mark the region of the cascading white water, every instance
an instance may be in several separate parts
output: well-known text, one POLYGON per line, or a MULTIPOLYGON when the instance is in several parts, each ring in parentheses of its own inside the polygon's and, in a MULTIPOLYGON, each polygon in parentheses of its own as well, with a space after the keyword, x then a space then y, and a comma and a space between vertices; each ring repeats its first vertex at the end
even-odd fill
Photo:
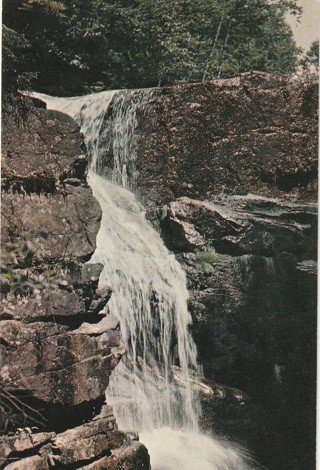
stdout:
POLYGON ((135 186, 135 142, 136 110, 144 106, 151 94, 143 90, 139 92, 105 92, 78 98, 63 99, 37 95, 46 101, 49 108, 66 112, 78 121, 85 136, 92 164, 87 178, 94 194, 101 206, 103 215, 97 239, 97 248, 91 261, 105 265, 99 281, 110 285, 113 291, 105 312, 119 317, 121 330, 127 353, 112 375, 107 392, 107 402, 112 405, 120 428, 141 430, 141 439, 149 448, 153 470, 174 470, 178 468, 197 470, 247 470, 252 468, 244 452, 230 445, 200 434, 198 430, 199 398, 191 384, 190 371, 197 369, 195 344, 188 330, 191 319, 187 308, 188 294, 185 274, 173 255, 168 252, 159 235, 146 220, 144 209, 132 193, 122 186, 135 186), (109 181, 93 172, 99 170, 100 161, 109 153, 113 154, 113 171, 109 181), (107 125, 109 111, 112 106, 112 124, 107 125), (177 367, 179 370, 179 381, 175 379, 177 367))
POLYGON ((112 168, 112 173, 107 176, 116 184, 124 187, 133 188, 136 180, 136 169, 135 160, 136 154, 134 133, 137 122, 136 117, 136 110, 142 107, 150 95, 150 90, 138 90, 134 91, 122 90, 111 90, 94 94, 72 98, 59 98, 39 93, 33 95, 47 102, 47 107, 63 112, 71 116, 79 124, 86 139, 87 150, 90 157, 90 168, 98 174, 103 173, 105 157, 110 154, 112 159, 109 163, 112 168), (111 107, 113 112, 109 114, 111 107))
POLYGON ((122 336, 127 348, 127 355, 113 373, 107 392, 108 403, 112 404, 121 428, 151 430, 166 424, 173 427, 197 428, 196 394, 193 397, 189 376, 189 367, 196 368, 196 348, 188 330, 190 316, 187 307, 188 292, 184 273, 173 255, 167 251, 159 235, 146 220, 143 208, 136 200, 132 193, 90 172, 89 181, 94 195, 100 203, 103 214, 101 226, 97 240, 97 248, 92 261, 101 262, 105 267, 100 279, 112 286, 113 292, 106 310, 120 318, 122 336), (183 374, 185 387, 179 387, 174 383, 172 367, 174 364, 179 365, 183 374))

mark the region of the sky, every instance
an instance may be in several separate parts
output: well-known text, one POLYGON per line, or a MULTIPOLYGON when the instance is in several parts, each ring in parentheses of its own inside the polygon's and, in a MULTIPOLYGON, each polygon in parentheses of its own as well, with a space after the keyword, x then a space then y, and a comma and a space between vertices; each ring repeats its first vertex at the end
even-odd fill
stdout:
POLYGON ((308 50, 312 42, 319 38, 320 34, 320 0, 299 0, 299 5, 303 7, 303 12, 300 25, 293 16, 288 17, 288 21, 292 29, 298 46, 308 50))

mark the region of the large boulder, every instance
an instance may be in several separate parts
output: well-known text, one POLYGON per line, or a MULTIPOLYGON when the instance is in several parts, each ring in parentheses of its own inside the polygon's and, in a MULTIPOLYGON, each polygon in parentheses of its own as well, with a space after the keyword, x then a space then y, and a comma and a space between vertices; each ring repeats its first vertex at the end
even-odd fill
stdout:
POLYGON ((292 80, 263 73, 244 73, 233 79, 208 82, 156 89, 147 105, 138 116, 137 165, 138 174, 137 187, 141 195, 147 201, 159 204, 184 196, 200 199, 209 199, 216 194, 243 194, 252 193, 271 197, 302 198, 306 200, 317 196, 317 130, 318 86, 316 82, 292 80))
MULTIPOLYGON (((80 332, 69 330, 66 326, 45 322, 36 322, 26 325, 16 320, 2 320, 0 324, 1 351, 2 366, 0 370, 1 385, 14 402, 14 397, 20 397, 24 395, 37 404, 37 408, 44 410, 40 413, 45 421, 52 420, 56 421, 53 429, 57 430, 59 420, 67 417, 54 417, 55 409, 67 414, 87 406, 90 402, 94 403, 102 399, 111 373, 123 352, 123 348, 120 342, 120 330, 109 330, 94 336, 80 332)), ((32 423, 33 415, 31 410, 28 423, 32 423)), ((84 419, 79 415, 79 420, 84 419)), ((35 424, 37 420, 35 415, 35 424)))

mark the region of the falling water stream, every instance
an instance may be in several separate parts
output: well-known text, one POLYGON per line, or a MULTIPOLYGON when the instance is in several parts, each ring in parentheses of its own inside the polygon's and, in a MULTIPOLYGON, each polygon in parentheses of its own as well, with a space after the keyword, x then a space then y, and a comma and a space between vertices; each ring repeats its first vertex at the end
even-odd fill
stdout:
POLYGON ((102 210, 102 220, 97 239, 97 248, 90 262, 101 262, 104 267, 100 277, 100 283, 109 285, 112 289, 112 296, 106 307, 106 316, 102 322, 115 315, 119 320, 123 339, 127 352, 113 373, 106 394, 107 402, 112 405, 120 429, 138 430, 142 441, 150 451, 152 470, 248 470, 253 468, 245 452, 229 443, 201 434, 198 428, 200 406, 198 393, 192 385, 192 374, 197 372, 196 347, 188 328, 192 321, 187 306, 188 296, 185 273, 175 258, 165 247, 159 235, 146 219, 144 209, 130 190, 135 187, 136 176, 135 157, 135 131, 137 124, 136 109, 143 110, 152 95, 152 91, 139 90, 135 91, 109 91, 77 98, 55 98, 39 94, 35 95, 47 102, 47 107, 67 113, 78 122, 85 137, 92 166, 87 179, 102 210), (111 155, 113 160, 108 178, 100 176, 106 155, 111 155))

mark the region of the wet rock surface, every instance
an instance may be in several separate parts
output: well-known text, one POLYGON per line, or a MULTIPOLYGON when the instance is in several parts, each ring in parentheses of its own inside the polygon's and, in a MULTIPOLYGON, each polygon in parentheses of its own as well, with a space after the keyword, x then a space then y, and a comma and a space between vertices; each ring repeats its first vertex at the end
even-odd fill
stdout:
POLYGON ((100 225, 101 211, 86 182, 87 161, 83 139, 75 122, 65 114, 35 108, 24 122, 3 121, 2 146, 4 154, 2 188, 2 292, 0 326, 0 424, 1 430, 0 443, 1 453, 0 468, 13 469, 82 468, 149 469, 149 457, 146 448, 118 429, 111 409, 103 405, 110 375, 124 353, 118 322, 101 312, 112 294, 109 286, 97 286, 102 266, 98 264, 85 264, 94 252, 96 236, 100 225), (103 327, 99 322, 104 318, 103 327))
POLYGON ((199 384, 199 388, 201 400, 202 412, 200 419, 200 426, 205 432, 209 432, 221 438, 228 438, 235 444, 250 451, 254 460, 259 456, 260 460, 267 460, 270 453, 274 452, 274 442, 277 438, 276 429, 269 414, 260 406, 255 403, 249 396, 244 394, 241 390, 216 383, 207 379, 202 379, 199 384))

